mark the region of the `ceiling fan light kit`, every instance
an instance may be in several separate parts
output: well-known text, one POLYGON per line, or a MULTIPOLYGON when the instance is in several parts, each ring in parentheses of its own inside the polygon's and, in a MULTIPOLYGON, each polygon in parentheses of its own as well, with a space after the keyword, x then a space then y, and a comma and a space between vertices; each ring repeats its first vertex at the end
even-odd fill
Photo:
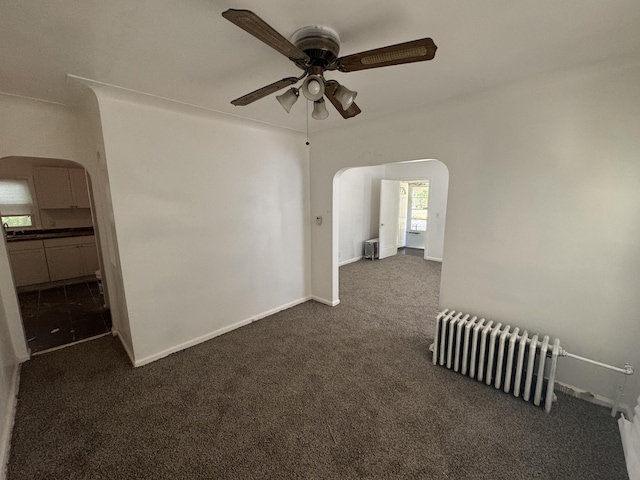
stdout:
POLYGON ((276 96, 276 98, 287 112, 288 114, 292 107, 298 99, 299 95, 299 90, 292 87, 284 93, 280 95, 276 96))
POLYGON ((342 85, 339 85, 336 90, 335 95, 336 99, 340 102, 344 110, 348 110, 353 103, 357 95, 357 92, 349 90, 348 88, 342 85))
POLYGON ((303 27, 297 30, 289 41, 254 13, 248 10, 228 9, 222 16, 291 60, 298 67, 305 72, 299 77, 288 77, 233 100, 232 105, 245 106, 282 89, 295 84, 304 79, 299 89, 291 88, 286 92, 276 97, 285 110, 289 113, 301 90, 305 98, 314 102, 312 118, 319 120, 327 118, 329 114, 326 108, 325 97, 329 100, 343 118, 347 119, 357 116, 361 111, 354 101, 357 93, 333 80, 324 80, 324 72, 336 70, 344 73, 361 70, 430 60, 434 58, 437 47, 430 37, 367 51, 338 58, 340 46, 340 36, 333 30, 327 27, 315 25, 303 27))
POLYGON ((323 98, 320 99, 314 102, 314 108, 312 114, 312 118, 317 120, 321 120, 326 119, 329 115, 325 102, 323 98))

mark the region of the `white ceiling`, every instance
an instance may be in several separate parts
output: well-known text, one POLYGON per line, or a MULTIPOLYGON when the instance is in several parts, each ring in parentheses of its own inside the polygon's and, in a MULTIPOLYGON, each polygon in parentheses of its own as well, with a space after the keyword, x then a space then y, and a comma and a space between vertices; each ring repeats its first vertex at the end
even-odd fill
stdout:
POLYGON ((252 10, 287 38, 302 25, 316 24, 329 26, 341 34, 341 55, 425 37, 432 37, 439 48, 433 61, 348 73, 330 72, 326 75, 359 92, 357 102, 364 112, 354 119, 343 120, 329 104, 330 118, 323 121, 309 120, 312 131, 370 119, 412 107, 470 93, 543 73, 612 60, 640 56, 640 0, 537 0, 528 2, 509 0, 397 0, 384 2, 367 0, 271 0, 227 0, 0 0, 0 92, 65 103, 65 75, 69 74, 302 131, 306 128, 304 103, 300 100, 287 115, 272 95, 245 107, 233 107, 229 101, 283 77, 298 76, 300 72, 290 61, 223 18, 221 12, 232 7, 252 10))

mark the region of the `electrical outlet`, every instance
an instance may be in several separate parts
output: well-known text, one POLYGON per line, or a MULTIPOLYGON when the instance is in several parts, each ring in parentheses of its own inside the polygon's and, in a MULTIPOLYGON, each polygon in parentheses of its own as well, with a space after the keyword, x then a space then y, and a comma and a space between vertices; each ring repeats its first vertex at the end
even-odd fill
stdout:
POLYGON ((323 217, 321 216, 317 216, 315 219, 315 221, 316 225, 320 226, 322 225, 323 217))

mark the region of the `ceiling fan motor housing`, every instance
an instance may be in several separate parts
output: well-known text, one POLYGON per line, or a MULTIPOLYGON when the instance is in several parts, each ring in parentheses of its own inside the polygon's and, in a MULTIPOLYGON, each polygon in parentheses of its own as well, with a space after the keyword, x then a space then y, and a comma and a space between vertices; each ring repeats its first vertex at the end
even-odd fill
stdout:
POLYGON ((291 39, 293 44, 308 55, 311 60, 311 66, 317 66, 326 69, 334 64, 338 57, 340 46, 340 39, 337 33, 328 27, 313 25, 300 28, 293 34, 291 39))

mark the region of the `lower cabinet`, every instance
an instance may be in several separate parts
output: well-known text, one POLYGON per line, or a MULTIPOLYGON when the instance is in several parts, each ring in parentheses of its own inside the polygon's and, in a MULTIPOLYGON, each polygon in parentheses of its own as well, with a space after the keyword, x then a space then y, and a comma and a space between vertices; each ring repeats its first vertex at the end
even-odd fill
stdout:
POLYGON ((7 247, 12 268, 14 280, 17 287, 94 275, 99 268, 97 249, 94 236, 82 236, 39 240, 32 240, 7 243, 7 247))
POLYGON ((7 246, 15 284, 17 287, 22 286, 47 282, 50 280, 45 252, 42 240, 34 240, 32 241, 17 242, 9 243, 7 246))
MULTIPOLYGON (((92 243, 82 244, 83 250, 82 250, 86 275, 95 275, 95 272, 100 269, 100 266, 98 258, 97 246, 94 240, 92 243)), ((90 237, 93 239, 95 237, 90 237)))
POLYGON ((55 247, 47 248, 47 261, 49 269, 50 280, 54 281, 84 276, 85 269, 84 268, 79 245, 74 246, 62 247, 55 247))
POLYGON ((61 280, 91 275, 95 274, 99 267, 97 251, 94 236, 88 236, 86 237, 73 237, 44 240, 47 262, 51 281, 61 280))

